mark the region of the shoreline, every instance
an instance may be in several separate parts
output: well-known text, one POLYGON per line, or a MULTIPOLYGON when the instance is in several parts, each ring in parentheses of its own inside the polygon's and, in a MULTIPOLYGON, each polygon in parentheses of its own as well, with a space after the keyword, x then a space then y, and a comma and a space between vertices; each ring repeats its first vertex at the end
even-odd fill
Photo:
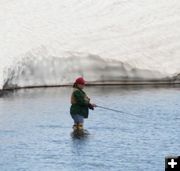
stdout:
MULTIPOLYGON (((170 85, 176 85, 180 84, 180 81, 170 80, 151 80, 143 81, 137 80, 129 81, 125 80, 123 81, 101 81, 91 82, 87 82, 86 86, 88 87, 97 86, 135 86, 140 85, 144 86, 153 85, 159 86, 170 85)), ((43 88, 48 88, 68 87, 72 87, 73 84, 71 82, 70 84, 56 85, 41 85, 29 86, 25 86, 19 87, 21 86, 13 87, 9 87, 1 89, 0 90, 0 96, 5 91, 10 91, 22 89, 26 89, 43 88)))

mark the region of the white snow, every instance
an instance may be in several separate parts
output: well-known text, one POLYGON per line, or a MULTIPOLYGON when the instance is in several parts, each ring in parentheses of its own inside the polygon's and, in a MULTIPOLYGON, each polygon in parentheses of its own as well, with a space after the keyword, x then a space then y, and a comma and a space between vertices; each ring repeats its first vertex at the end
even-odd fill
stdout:
POLYGON ((0 0, 0 89, 9 87, 20 86, 18 87, 45 85, 59 85, 72 83, 77 76, 82 75, 89 81, 107 81, 112 80, 116 81, 127 80, 159 80, 172 78, 180 73, 180 0, 79 0, 0 0))

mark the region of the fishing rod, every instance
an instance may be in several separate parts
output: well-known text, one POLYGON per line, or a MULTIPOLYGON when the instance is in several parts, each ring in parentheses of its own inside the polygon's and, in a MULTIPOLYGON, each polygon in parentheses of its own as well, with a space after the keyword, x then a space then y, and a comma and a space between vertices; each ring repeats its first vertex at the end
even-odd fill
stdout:
POLYGON ((143 117, 141 116, 132 114, 122 111, 109 108, 102 106, 96 105, 96 107, 97 107, 108 110, 116 112, 125 114, 137 117, 143 117))

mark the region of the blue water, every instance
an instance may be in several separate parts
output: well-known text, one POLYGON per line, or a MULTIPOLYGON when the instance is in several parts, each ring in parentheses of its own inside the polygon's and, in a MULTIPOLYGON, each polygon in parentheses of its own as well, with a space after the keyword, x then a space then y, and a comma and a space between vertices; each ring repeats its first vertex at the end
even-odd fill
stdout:
POLYGON ((73 122, 69 114, 71 88, 56 88, 20 90, 7 93, 0 98, 0 171, 90 171, 159 171, 164 171, 164 164, 165 156, 172 155, 180 155, 180 96, 180 90, 179 86, 164 87, 120 86, 111 86, 107 87, 92 87, 86 88, 86 92, 90 95, 92 101, 100 105, 129 113, 137 116, 133 116, 123 113, 119 113, 98 108, 94 111, 90 111, 90 116, 85 122, 85 127, 90 134, 79 139, 71 136, 73 122))

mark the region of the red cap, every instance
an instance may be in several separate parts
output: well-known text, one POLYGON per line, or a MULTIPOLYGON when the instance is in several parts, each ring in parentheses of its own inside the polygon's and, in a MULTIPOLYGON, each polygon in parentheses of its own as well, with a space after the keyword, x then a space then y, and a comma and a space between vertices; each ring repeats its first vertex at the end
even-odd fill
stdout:
POLYGON ((78 77, 80 78, 77 78, 75 82, 76 84, 85 85, 85 81, 83 77, 78 77))

